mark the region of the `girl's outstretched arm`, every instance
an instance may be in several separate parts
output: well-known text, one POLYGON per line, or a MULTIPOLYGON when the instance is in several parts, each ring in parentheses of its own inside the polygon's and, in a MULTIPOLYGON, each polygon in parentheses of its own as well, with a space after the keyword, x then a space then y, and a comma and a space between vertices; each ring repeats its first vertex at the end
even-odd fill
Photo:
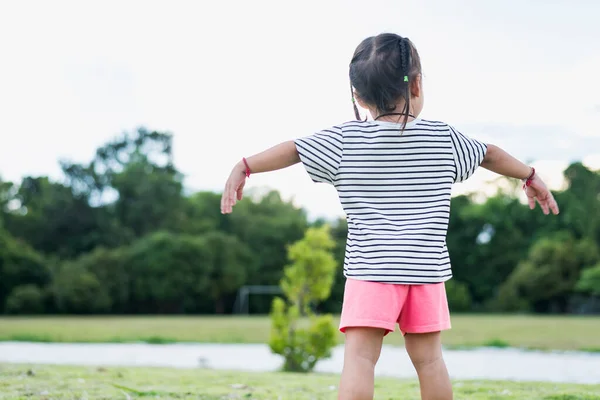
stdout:
POLYGON ((549 214, 551 210, 553 214, 558 214, 559 210, 558 206, 553 196, 539 176, 529 167, 498 147, 492 144, 488 145, 486 154, 481 166, 493 172, 509 177, 525 180, 534 173, 529 186, 525 186, 525 191, 528 198, 530 208, 534 210, 536 199, 545 214, 549 214))
MULTIPOLYGON (((294 141, 287 141, 246 159, 252 174, 273 171, 286 168, 299 162, 300 160, 294 141)), ((224 214, 231 213, 233 207, 237 201, 242 199, 244 186, 246 181, 246 166, 243 161, 239 161, 234 167, 226 183, 221 202, 221 212, 224 214)))

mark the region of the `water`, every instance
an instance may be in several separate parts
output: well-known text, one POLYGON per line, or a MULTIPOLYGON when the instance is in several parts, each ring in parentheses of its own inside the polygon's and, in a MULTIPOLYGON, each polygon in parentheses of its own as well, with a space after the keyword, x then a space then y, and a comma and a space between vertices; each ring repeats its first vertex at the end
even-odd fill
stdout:
MULTIPOLYGON (((112 366, 152 366, 190 368, 204 367, 216 369, 258 371, 274 371, 282 366, 282 358, 271 353, 267 345, 259 344, 175 344, 161 345, 139 344, 74 344, 4 342, 0 344, 0 363, 16 363, 112 366)), ((600 383, 600 354, 593 354, 574 352, 555 352, 551 353, 505 349, 485 349, 471 350, 444 350, 444 357, 453 379, 479 379, 529 381, 543 381, 573 383, 600 383)), ((376 375, 404 378, 416 378, 415 373, 404 348, 385 345, 376 370, 376 375)), ((317 364, 316 372, 340 373, 343 361, 343 347, 339 346, 334 349, 332 357, 317 364)))

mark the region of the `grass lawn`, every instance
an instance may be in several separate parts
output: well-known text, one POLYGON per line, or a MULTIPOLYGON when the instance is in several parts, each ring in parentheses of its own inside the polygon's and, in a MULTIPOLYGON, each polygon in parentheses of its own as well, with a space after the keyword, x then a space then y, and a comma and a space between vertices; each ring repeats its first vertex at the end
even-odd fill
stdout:
MULTIPOLYGON (((335 375, 318 374, 254 373, 228 372, 198 369, 112 368, 10 365, 0 365, 0 399, 116 399, 152 398, 169 399, 202 399, 206 400, 229 399, 336 399, 339 376, 335 375)), ((454 381, 455 399, 481 400, 485 399, 588 400, 600 400, 600 385, 570 385, 546 383, 529 383, 474 381, 454 381)), ((388 378, 377 378, 375 399, 420 399, 417 381, 400 381, 388 378)))
MULTIPOLYGON (((271 322, 267 316, 253 317, 161 316, 126 316, 122 317, 44 317, 18 318, 6 317, 0 318, 0 341, 73 342, 138 342, 161 343, 184 342, 247 343, 264 343, 268 341, 271 322)), ((600 317, 480 315, 454 315, 452 319, 453 329, 442 334, 445 346, 467 348, 480 346, 515 347, 540 349, 600 351, 600 317)), ((397 333, 386 336, 385 344, 403 345, 403 338, 397 333)), ((344 342, 341 333, 339 343, 344 342)))

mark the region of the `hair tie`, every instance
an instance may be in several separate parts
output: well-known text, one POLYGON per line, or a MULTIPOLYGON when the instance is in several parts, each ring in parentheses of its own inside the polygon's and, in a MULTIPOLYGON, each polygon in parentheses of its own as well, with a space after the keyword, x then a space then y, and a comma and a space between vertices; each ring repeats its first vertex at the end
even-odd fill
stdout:
POLYGON ((404 78, 404 82, 408 82, 409 80, 407 75, 405 75, 404 78))

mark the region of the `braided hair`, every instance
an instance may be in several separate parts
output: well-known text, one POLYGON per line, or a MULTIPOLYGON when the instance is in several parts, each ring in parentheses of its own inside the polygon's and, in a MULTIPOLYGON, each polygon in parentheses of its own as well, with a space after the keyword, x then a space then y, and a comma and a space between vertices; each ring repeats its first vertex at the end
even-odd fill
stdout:
POLYGON ((404 130, 409 116, 411 92, 411 85, 414 80, 421 72, 420 58, 416 49, 410 40, 395 34, 386 33, 367 38, 360 43, 356 50, 350 63, 349 74, 355 117, 360 121, 360 115, 354 99, 354 93, 366 103, 376 107, 377 111, 381 113, 396 111, 396 105, 400 100, 404 100, 404 108, 400 111, 404 116, 402 130, 404 130))

